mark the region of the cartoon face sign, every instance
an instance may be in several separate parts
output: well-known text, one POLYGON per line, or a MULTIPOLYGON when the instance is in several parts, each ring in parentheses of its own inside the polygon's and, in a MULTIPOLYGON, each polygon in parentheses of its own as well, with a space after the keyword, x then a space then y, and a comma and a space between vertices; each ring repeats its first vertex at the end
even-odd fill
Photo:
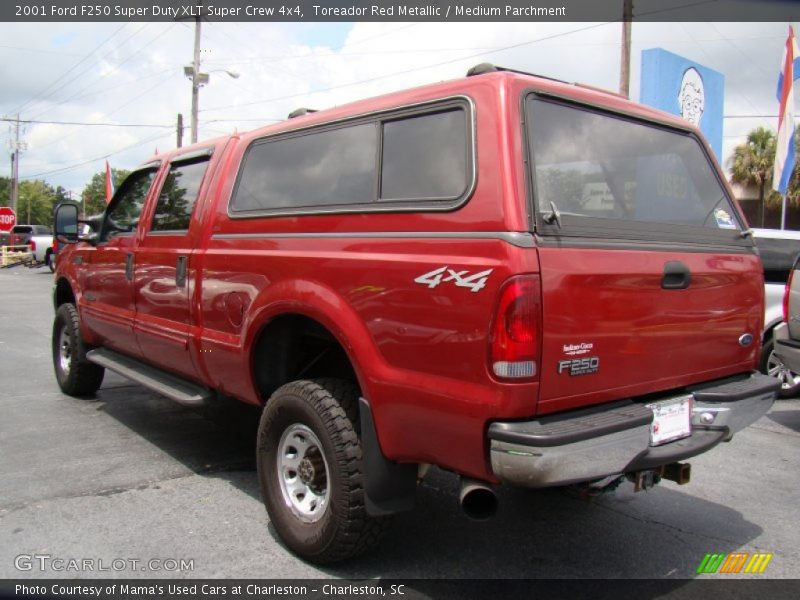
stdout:
POLYGON ((705 97, 703 80, 699 72, 695 68, 691 67, 684 72, 682 79, 678 96, 678 103, 680 108, 681 116, 696 126, 700 126, 700 121, 704 111, 705 103, 705 97))

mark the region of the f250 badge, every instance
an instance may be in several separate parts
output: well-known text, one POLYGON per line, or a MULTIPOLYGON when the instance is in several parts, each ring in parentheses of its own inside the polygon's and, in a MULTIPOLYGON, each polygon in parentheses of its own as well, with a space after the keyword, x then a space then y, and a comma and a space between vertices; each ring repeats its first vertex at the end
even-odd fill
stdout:
POLYGON ((565 372, 568 372, 570 376, 577 376, 593 374, 597 373, 599 370, 599 357, 590 357, 586 358, 561 360, 558 364, 558 373, 561 374, 565 372))
POLYGON ((456 271, 446 266, 443 266, 420 276, 414 279, 414 282, 425 285, 432 289, 443 283, 453 281, 457 287, 464 287, 469 289, 474 293, 479 291, 485 287, 488 276, 492 273, 493 269, 489 269, 470 275, 468 271, 456 271))

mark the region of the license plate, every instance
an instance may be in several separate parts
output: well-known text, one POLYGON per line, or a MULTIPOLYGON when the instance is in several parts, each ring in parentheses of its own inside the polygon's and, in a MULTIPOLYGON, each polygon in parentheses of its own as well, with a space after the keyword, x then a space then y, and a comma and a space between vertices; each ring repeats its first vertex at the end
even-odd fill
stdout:
POLYGON ((646 405, 653 410, 654 418, 650 430, 650 445, 655 446, 667 443, 691 435, 691 410, 693 397, 688 395, 646 405))

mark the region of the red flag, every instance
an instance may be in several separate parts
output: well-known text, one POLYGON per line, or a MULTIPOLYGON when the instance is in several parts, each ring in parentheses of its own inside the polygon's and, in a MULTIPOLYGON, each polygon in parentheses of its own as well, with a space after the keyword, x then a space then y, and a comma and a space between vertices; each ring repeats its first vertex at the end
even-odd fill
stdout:
POLYGON ((108 204, 111 200, 114 193, 114 189, 111 172, 108 161, 106 159, 106 172, 105 183, 106 203, 108 204))

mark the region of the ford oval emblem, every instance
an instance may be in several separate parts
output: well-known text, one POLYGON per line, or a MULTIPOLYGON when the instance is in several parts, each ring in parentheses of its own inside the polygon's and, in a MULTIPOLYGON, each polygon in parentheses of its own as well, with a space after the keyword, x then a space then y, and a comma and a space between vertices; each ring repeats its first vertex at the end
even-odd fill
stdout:
POLYGON ((739 339, 739 343, 742 347, 746 347, 750 346, 753 342, 754 338, 752 334, 747 333, 742 335, 741 335, 739 339))

